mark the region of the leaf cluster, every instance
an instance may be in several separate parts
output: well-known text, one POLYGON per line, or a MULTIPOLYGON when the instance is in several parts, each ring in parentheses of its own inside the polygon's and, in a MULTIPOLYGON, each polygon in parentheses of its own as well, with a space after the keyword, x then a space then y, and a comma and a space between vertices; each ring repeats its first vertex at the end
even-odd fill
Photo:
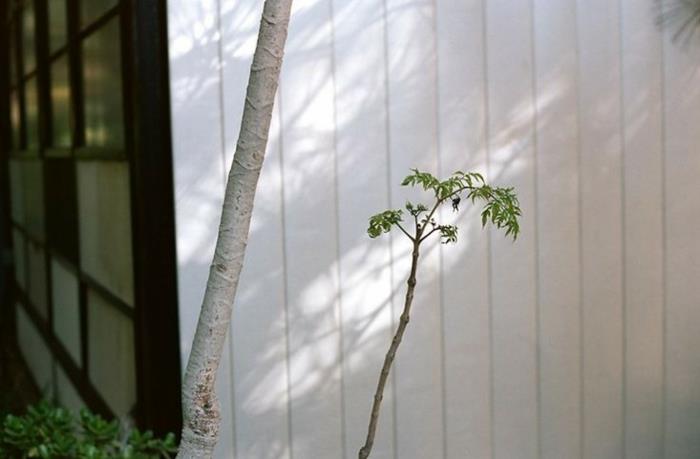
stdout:
POLYGON ((441 181, 428 172, 412 169, 410 174, 402 180, 402 186, 416 186, 432 192, 434 201, 432 208, 421 203, 406 202, 405 209, 414 219, 415 232, 412 236, 401 226, 403 211, 402 209, 384 211, 371 217, 368 229, 369 236, 373 238, 390 231, 395 225, 414 242, 421 242, 435 232, 439 233, 442 243, 453 243, 457 241, 458 227, 451 225, 442 225, 435 221, 435 212, 442 205, 451 201, 453 211, 459 211, 459 205, 463 197, 473 204, 478 202, 483 203, 481 214, 482 227, 491 222, 496 228, 505 230, 505 235, 516 238, 520 231, 519 220, 521 213, 518 200, 513 188, 493 187, 487 184, 483 176, 479 173, 457 171, 446 179, 441 181))
POLYGON ((497 229, 505 229, 505 236, 511 235, 515 239, 519 233, 520 229, 518 218, 522 215, 517 197, 512 187, 508 188, 494 188, 486 185, 470 192, 469 197, 473 202, 478 199, 485 201, 481 214, 482 227, 491 222, 497 229))
POLYGON ((7 415, 3 420, 0 429, 0 457, 15 459, 33 458, 52 459, 147 459, 170 458, 178 450, 174 434, 169 434, 162 438, 156 438, 151 431, 143 432, 134 429, 124 435, 117 420, 109 421, 86 410, 81 410, 79 418, 75 419, 69 411, 46 402, 42 402, 29 408, 24 416, 7 415))
POLYGON ((402 210, 387 210, 375 215, 370 218, 369 226, 367 231, 370 238, 375 238, 382 234, 390 231, 392 227, 402 221, 402 210))

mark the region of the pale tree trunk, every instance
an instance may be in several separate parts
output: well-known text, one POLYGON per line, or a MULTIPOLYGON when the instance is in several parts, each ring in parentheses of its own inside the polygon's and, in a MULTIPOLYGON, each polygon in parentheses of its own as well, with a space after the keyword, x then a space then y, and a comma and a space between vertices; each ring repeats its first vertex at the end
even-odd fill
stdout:
POLYGON ((244 259, 256 188, 265 153, 275 95, 277 90, 289 20, 292 0, 265 0, 257 45, 252 63, 239 137, 227 183, 216 247, 182 388, 183 406, 183 429, 178 458, 211 458, 217 441, 220 422, 220 408, 215 392, 215 381, 224 343, 230 324, 233 303, 244 259))

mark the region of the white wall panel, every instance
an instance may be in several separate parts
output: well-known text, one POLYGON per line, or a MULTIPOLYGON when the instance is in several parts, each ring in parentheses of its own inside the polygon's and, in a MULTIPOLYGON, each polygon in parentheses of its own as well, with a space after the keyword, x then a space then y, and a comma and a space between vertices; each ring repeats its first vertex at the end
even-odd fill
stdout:
POLYGON ((667 33, 664 45, 665 55, 665 91, 664 124, 665 156, 664 167, 665 251, 666 287, 665 310, 665 458, 676 459, 700 456, 700 362, 695 351, 700 344, 700 309, 697 304, 700 297, 700 246, 696 238, 700 231, 700 204, 698 178, 700 170, 700 129, 700 74, 697 69, 700 58, 700 45, 694 41, 684 46, 669 42, 667 33))
POLYGON ((532 55, 532 12, 530 3, 495 0, 486 3, 487 61, 489 162, 488 179, 498 185, 516 186, 523 211, 519 240, 515 245, 499 231, 491 230, 491 310, 493 401, 493 453, 495 458, 535 458, 538 454, 537 360, 536 356, 537 326, 536 296, 537 288, 535 245, 537 211, 535 183, 533 64, 532 55))
POLYGON ((663 207, 662 56, 662 38, 654 24, 654 13, 645 0, 626 0, 622 3, 621 20, 623 71, 622 75, 624 154, 624 231, 625 357, 625 386, 624 441, 626 457, 643 459, 663 457, 663 207))
MULTIPOLYGON (((338 247, 341 319, 344 425, 344 457, 355 457, 364 442, 379 371, 392 336, 391 295, 391 258, 389 237, 371 240, 366 236, 367 220, 370 215, 389 208, 388 179, 388 134, 386 98, 385 24, 382 7, 372 0, 345 1, 333 0, 334 56, 338 213, 338 247)), ((372 457, 394 458, 394 427, 392 386, 387 384, 372 457)))
POLYGON ((535 78, 536 89, 537 225, 539 307, 538 311, 539 381, 539 436, 541 457, 555 459, 566 457, 577 457, 581 444, 581 364, 580 302, 579 199, 579 163, 577 102, 576 9, 575 0, 557 1, 538 0, 534 2, 535 78))
MULTIPOLYGON (((365 234, 368 216, 423 195, 398 185, 412 166, 445 176, 457 169, 483 171, 495 184, 516 186, 523 207, 522 234, 514 245, 498 232, 479 228, 478 209, 465 204, 459 214, 446 209, 439 217, 461 225, 458 245, 428 244, 422 252, 415 306, 386 391, 372 457, 402 459, 447 458, 619 458, 696 457, 698 453, 700 367, 696 361, 700 262, 697 133, 700 116, 699 47, 663 42, 647 0, 579 0, 515 2, 511 0, 296 0, 267 156, 260 180, 245 266, 217 386, 223 410, 223 427, 216 458, 355 458, 364 438, 378 373, 403 305, 411 246, 399 232, 372 241, 365 234)), ((169 18, 179 280, 183 361, 187 357, 213 250, 225 178, 235 148, 262 3, 254 0, 189 2, 169 0, 169 18)))
POLYGON ((341 351, 339 308, 336 173, 333 60, 332 7, 330 0, 301 0, 294 3, 279 95, 282 129, 281 138, 284 196, 284 208, 287 306, 288 318, 287 328, 289 361, 290 393, 291 448, 293 457, 339 457, 343 447, 342 386, 340 365, 341 351))
MULTIPOLYGON (((435 52, 436 41, 433 2, 425 0, 387 0, 386 13, 389 140, 390 154, 390 203, 392 208, 403 207, 407 199, 429 204, 430 196, 416 189, 403 188, 398 186, 411 167, 436 172, 438 164, 436 75, 437 67, 435 52)), ((418 275, 418 284, 410 318, 410 323, 397 354, 394 371, 396 442, 396 457, 442 457, 444 448, 442 377, 442 302, 437 275, 439 268, 439 250, 436 239, 423 244, 418 275)), ((393 300, 394 326, 398 325, 403 303, 411 259, 411 242, 398 232, 392 236, 393 272, 395 294, 393 300)))
POLYGON ((583 329, 583 457, 599 459, 621 457, 623 453, 623 334, 622 225, 621 114, 619 4, 608 0, 578 1, 579 63, 579 98, 581 157, 581 190, 583 329))
MULTIPOLYGON (((447 209, 440 217, 460 227, 459 243, 455 245, 441 246, 442 272, 441 287, 444 311, 443 322, 444 381, 446 458, 491 457, 490 364, 489 301, 488 282, 488 233, 481 228, 478 208, 465 202, 459 214, 447 209)), ((438 170, 443 177, 457 170, 473 170, 486 174, 486 106, 485 89, 483 1, 439 0, 436 5, 438 39, 438 101, 440 162, 438 170)))

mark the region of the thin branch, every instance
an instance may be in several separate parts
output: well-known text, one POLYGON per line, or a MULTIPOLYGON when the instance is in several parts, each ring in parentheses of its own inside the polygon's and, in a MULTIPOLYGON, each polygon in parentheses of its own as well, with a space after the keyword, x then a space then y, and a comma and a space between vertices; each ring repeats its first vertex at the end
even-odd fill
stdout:
POLYGON ((441 230, 440 229, 440 227, 438 226, 436 227, 424 236, 421 237, 421 239, 419 239, 419 243, 421 243, 425 240, 431 235, 437 231, 441 230))
POLYGON ((426 219, 426 224, 432 220, 432 217, 437 209, 444 200, 438 199, 436 203, 426 219))
POLYGON ((399 229, 412 241, 415 241, 415 238, 408 233, 402 226, 401 224, 397 222, 396 224, 399 229))

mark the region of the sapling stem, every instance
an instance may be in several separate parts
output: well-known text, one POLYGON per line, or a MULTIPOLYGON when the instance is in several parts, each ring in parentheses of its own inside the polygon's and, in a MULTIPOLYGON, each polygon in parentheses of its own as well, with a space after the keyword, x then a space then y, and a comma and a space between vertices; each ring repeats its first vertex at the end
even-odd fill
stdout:
POLYGON ((518 218, 521 214, 518 202, 512 188, 493 188, 486 184, 482 176, 477 173, 456 172, 449 178, 441 182, 430 174, 414 169, 412 174, 405 178, 401 185, 421 185, 424 190, 432 190, 436 201, 430 211, 425 205, 408 202, 404 208, 413 216, 416 234, 412 235, 401 225, 403 210, 387 210, 370 218, 368 234, 373 238, 390 231, 394 225, 412 242, 411 270, 408 279, 403 311, 397 328, 385 357, 374 396, 370 414, 368 430, 364 445, 360 449, 358 455, 359 459, 367 459, 370 455, 374 443, 383 395, 387 380, 398 349, 408 324, 417 281, 416 277, 420 252, 420 245, 434 233, 439 232, 443 243, 457 242, 457 227, 450 225, 439 225, 433 218, 438 208, 448 200, 452 200, 453 210, 458 211, 462 192, 474 203, 477 199, 485 202, 481 214, 483 226, 489 221, 499 228, 504 228, 507 235, 517 236, 519 229, 518 218))
POLYGON ((410 320, 410 312, 416 284, 416 277, 419 254, 420 239, 416 238, 413 242, 412 261, 410 274, 407 283, 407 287, 403 311, 400 317, 400 321, 388 351, 385 357, 374 398, 370 418, 368 431, 365 443, 359 452, 359 459, 365 459, 369 457, 374 441, 381 403, 382 402, 384 389, 397 351, 402 339, 406 328, 410 320))

